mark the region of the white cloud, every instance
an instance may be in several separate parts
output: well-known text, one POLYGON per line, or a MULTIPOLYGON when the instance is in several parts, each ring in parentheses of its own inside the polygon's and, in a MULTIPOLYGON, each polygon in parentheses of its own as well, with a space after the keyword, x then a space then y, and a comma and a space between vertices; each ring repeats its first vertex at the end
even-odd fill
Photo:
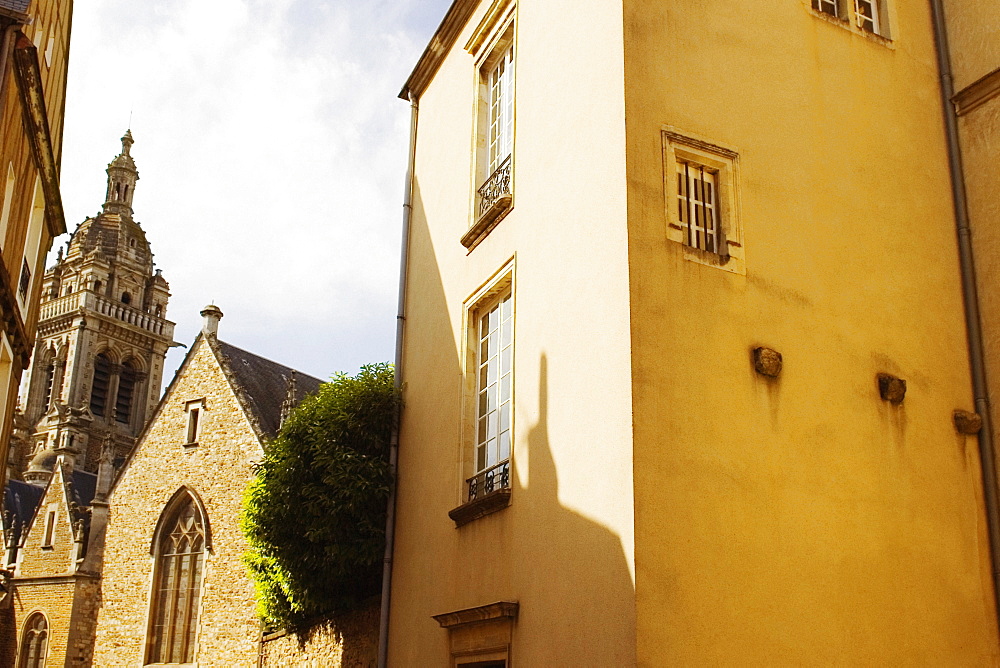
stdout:
POLYGON ((64 202, 70 227, 99 210, 104 191, 104 168, 119 149, 118 141, 133 113, 134 155, 141 175, 133 206, 173 293, 168 316, 178 323, 177 340, 189 344, 200 325, 199 309, 213 299, 226 313, 219 335, 236 345, 320 376, 392 356, 401 208, 409 111, 395 96, 449 3, 445 0, 162 0, 152 4, 123 0, 96 0, 75 5, 62 176, 64 202))

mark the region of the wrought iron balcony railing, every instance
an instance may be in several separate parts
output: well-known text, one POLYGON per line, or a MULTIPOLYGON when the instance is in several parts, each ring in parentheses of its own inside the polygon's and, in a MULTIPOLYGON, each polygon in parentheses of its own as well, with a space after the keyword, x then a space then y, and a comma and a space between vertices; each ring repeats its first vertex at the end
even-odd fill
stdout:
POLYGON ((511 179, 512 165, 511 156, 508 156, 505 160, 493 173, 478 190, 479 200, 477 218, 481 218, 488 214, 498 202, 512 195, 512 183, 511 179))
POLYGON ((469 492, 468 501, 470 502, 496 491, 504 489, 510 489, 510 461, 507 460, 483 471, 468 479, 469 492))

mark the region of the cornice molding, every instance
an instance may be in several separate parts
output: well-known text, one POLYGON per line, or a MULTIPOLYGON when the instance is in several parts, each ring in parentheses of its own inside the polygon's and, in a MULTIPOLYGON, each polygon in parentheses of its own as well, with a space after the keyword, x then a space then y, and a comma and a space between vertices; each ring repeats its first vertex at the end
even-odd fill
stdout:
POLYGON ((477 57, 482 47, 495 31, 498 25, 507 21, 514 4, 514 0, 494 0, 493 4, 487 11, 464 48, 472 56, 477 57))
POLYGON ((440 66, 444 58, 455 44, 462 29, 466 24, 481 0, 454 0, 445 17, 422 54, 399 94, 400 99, 409 100, 411 95, 416 98, 422 94, 440 66))
POLYGON ((1000 68, 998 68, 963 89, 953 96, 952 100, 956 108, 956 113, 960 116, 964 115, 984 104, 990 100, 1000 95, 1000 68))
POLYGON ((504 618, 517 619, 519 608, 518 602, 502 601, 496 603, 432 616, 443 628, 450 628, 478 622, 490 621, 504 618))
POLYGON ((21 100, 23 121, 35 164, 38 171, 45 200, 45 213, 50 233, 53 238, 67 231, 59 183, 59 165, 56 159, 48 120, 37 49, 23 33, 18 31, 13 52, 14 69, 19 86, 19 96, 21 100))

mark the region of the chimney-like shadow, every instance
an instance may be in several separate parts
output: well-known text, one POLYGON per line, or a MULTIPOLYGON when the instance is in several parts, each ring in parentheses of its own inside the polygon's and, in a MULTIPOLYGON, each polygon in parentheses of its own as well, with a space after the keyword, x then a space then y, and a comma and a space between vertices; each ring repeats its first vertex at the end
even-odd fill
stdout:
MULTIPOLYGON (((518 654, 530 649, 535 665, 564 665, 569 647, 586 647, 587 666, 635 666, 635 589, 625 550, 619 535, 600 523, 564 505, 559 498, 560 477, 551 441, 549 423, 550 401, 548 359, 542 352, 539 362, 538 393, 538 419, 527 434, 528 484, 520 485, 515 457, 513 502, 529 516, 524 532, 525 549, 520 563, 512 566, 521 569, 521 576, 513 579, 521 582, 520 613, 514 644, 518 654)), ((559 453, 561 458, 577 456, 595 458, 584 467, 586 477, 596 483, 601 476, 602 462, 594 456, 601 446, 587 443, 574 454, 569 443, 561 442, 559 453)), ((623 489, 622 503, 631 503, 632 492, 623 489)))

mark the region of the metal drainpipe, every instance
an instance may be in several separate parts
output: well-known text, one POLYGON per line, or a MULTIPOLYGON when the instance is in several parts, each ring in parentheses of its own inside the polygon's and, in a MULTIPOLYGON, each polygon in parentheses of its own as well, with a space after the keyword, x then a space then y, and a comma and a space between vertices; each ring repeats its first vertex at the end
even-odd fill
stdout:
POLYGON ((995 610, 1000 615, 1000 569, 997 564, 1000 559, 1000 510, 998 506, 995 457, 984 353, 971 234, 956 111, 952 101, 955 94, 949 52, 949 46, 942 0, 930 0, 941 85, 951 180, 959 246, 962 288, 976 411, 982 417, 982 427, 978 436, 993 581, 995 610))
MULTIPOLYGON (((408 259, 409 228, 413 208, 412 204, 418 111, 418 104, 415 95, 410 91, 411 114, 408 162, 404 193, 402 233, 394 366, 394 383, 396 391, 400 392, 402 387, 401 366, 403 350, 403 338, 405 319, 405 294, 408 259)), ((395 525, 396 488, 399 433, 401 407, 397 411, 396 422, 391 436, 389 461, 390 475, 390 490, 387 504, 386 541, 384 554, 378 653, 378 668, 387 668, 388 634, 395 525)))

